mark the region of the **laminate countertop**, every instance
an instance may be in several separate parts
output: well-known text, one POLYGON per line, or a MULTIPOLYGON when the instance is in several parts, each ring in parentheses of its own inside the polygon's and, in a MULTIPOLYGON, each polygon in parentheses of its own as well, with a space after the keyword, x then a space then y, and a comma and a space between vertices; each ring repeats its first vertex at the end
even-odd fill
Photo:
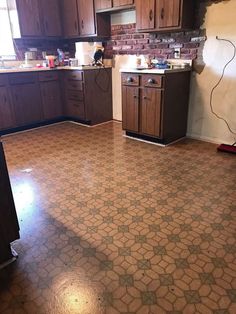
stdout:
POLYGON ((162 69, 142 69, 128 68, 124 68, 119 71, 122 73, 129 73, 146 74, 164 74, 169 73, 186 72, 190 71, 193 69, 190 67, 184 67, 186 68, 176 67, 178 68, 162 69))
POLYGON ((45 67, 40 68, 36 67, 28 68, 12 67, 6 68, 0 68, 0 76, 1 74, 16 73, 35 72, 50 71, 73 70, 77 70, 81 71, 92 70, 108 69, 112 67, 108 66, 103 67, 89 66, 82 66, 76 67, 67 66, 63 67, 57 67, 52 69, 48 68, 43 68, 45 67))

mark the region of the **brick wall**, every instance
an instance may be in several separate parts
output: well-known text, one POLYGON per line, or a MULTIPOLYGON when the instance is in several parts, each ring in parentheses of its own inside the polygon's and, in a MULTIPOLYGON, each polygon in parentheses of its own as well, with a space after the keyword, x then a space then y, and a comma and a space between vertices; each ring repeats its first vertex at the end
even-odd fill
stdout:
POLYGON ((136 24, 132 24, 120 25, 112 25, 112 33, 111 40, 106 43, 105 54, 106 58, 110 58, 114 55, 124 55, 128 54, 135 55, 149 55, 150 57, 163 58, 174 58, 174 54, 175 48, 181 48, 181 59, 196 59, 198 55, 200 44, 205 41, 205 32, 200 30, 196 30, 184 32, 170 33, 163 34, 155 33, 136 33, 136 24))

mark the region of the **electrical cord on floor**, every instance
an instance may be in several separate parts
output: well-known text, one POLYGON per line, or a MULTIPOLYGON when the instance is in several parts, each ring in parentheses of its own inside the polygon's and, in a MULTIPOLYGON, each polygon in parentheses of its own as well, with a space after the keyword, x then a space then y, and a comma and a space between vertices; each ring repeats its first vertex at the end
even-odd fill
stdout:
MULTIPOLYGON (((230 127, 229 123, 226 119, 222 117, 214 111, 213 104, 213 98, 215 90, 217 89, 224 77, 226 69, 229 65, 235 59, 236 55, 236 48, 235 44, 231 41, 226 39, 222 39, 217 36, 216 35, 216 39, 220 41, 224 41, 229 43, 233 46, 234 50, 233 56, 232 57, 226 64, 223 68, 222 74, 219 80, 213 88, 212 88, 210 96, 210 106, 212 114, 216 116, 219 119, 225 122, 226 125, 228 129, 231 134, 236 135, 236 132, 230 127)), ((236 142, 232 145, 232 146, 236 145, 236 142)))

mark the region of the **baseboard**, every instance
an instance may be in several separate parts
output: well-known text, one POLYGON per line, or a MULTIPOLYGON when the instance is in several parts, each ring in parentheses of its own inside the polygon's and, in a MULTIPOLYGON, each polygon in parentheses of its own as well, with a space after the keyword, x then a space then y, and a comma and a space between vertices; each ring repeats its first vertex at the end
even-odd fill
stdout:
MULTIPOLYGON (((193 139, 202 141, 211 143, 215 144, 219 145, 217 144, 225 143, 231 145, 233 143, 228 143, 227 141, 225 142, 225 140, 221 139, 217 139, 209 137, 203 136, 197 134, 187 133, 187 137, 193 139)), ((233 142, 233 140, 231 141, 233 142)))

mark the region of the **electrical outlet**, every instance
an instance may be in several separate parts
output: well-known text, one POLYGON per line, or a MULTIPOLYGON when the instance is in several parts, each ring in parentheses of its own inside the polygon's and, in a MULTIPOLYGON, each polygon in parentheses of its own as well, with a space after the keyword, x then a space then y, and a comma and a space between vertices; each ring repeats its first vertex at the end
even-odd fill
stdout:
POLYGON ((181 49, 179 48, 175 48, 174 51, 174 58, 176 59, 180 59, 181 55, 181 49))

